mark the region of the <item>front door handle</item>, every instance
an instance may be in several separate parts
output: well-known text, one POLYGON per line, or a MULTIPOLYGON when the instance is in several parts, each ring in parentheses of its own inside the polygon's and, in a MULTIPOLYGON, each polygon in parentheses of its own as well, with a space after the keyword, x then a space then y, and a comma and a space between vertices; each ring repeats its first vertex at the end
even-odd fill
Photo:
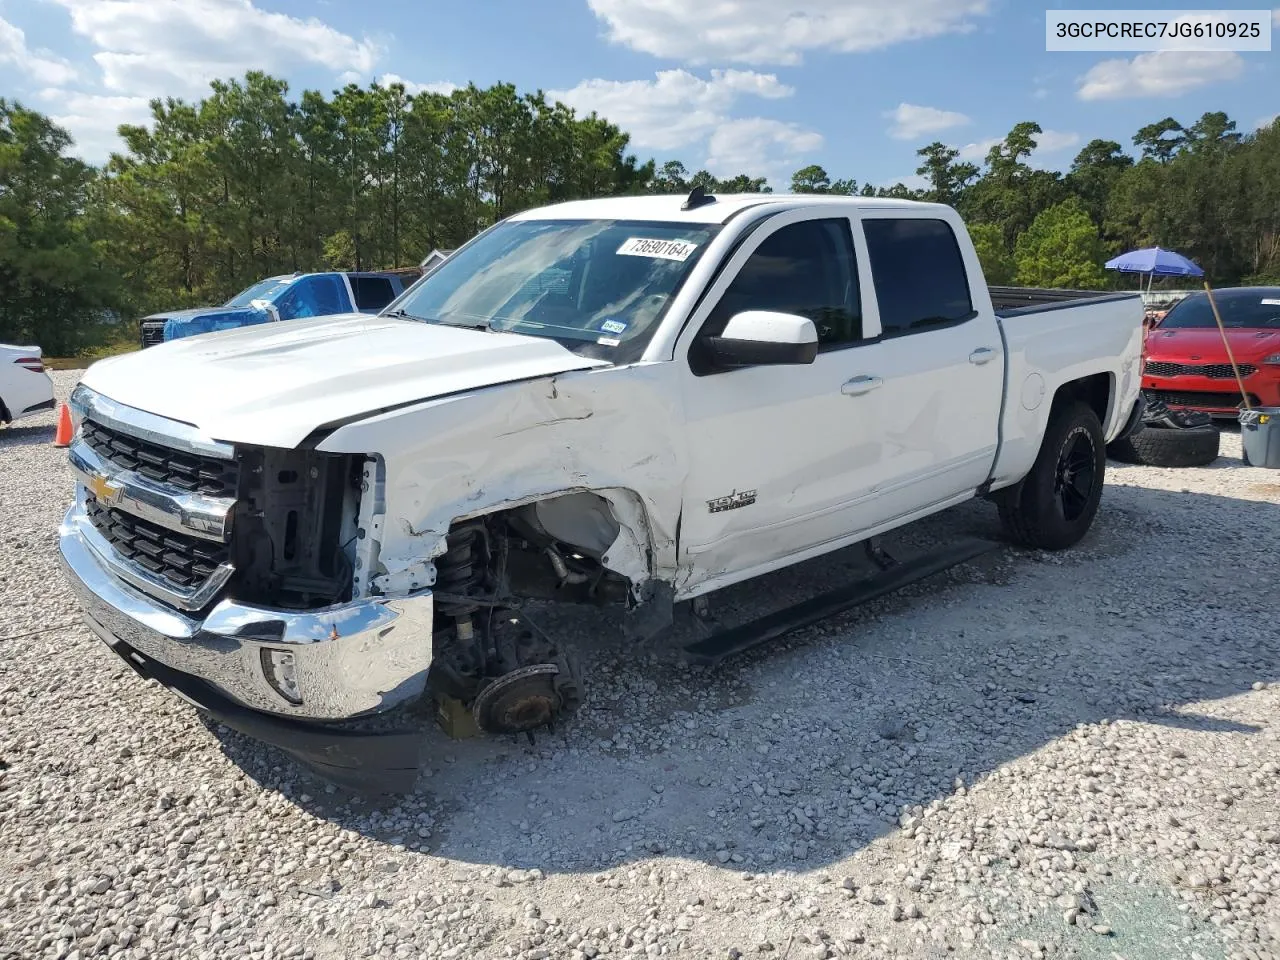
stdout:
POLYGON ((987 347, 982 347, 974 350, 969 356, 969 362, 976 365, 981 365, 986 363, 993 359, 997 352, 994 349, 987 347))
POLYGON ((883 384, 883 379, 877 376, 862 375, 853 378, 843 384, 841 388, 841 394, 848 396, 858 396, 866 394, 879 387, 883 384))

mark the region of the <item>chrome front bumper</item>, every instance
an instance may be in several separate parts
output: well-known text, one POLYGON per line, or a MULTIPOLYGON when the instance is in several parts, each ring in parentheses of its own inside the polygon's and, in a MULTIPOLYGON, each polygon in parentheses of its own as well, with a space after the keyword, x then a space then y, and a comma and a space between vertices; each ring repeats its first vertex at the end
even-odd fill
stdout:
POLYGON ((396 599, 372 598, 307 612, 265 609, 221 600, 201 620, 165 606, 113 574, 80 504, 70 508, 60 529, 60 551, 70 584, 94 633, 119 652, 122 645, 175 672, 204 682, 238 705, 274 715, 305 720, 341 720, 384 711, 423 694, 432 657, 433 600, 430 590, 396 599), (276 663, 292 654, 292 679, 282 684, 276 663))

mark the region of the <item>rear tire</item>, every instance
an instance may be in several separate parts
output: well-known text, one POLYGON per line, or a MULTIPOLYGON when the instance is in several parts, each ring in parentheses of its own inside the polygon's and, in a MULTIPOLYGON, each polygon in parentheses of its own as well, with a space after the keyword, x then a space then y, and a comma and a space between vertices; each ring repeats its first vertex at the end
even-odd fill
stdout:
POLYGON ((1021 545, 1044 550, 1061 550, 1077 544, 1088 531, 1098 510, 1104 484, 1106 459, 1104 435, 1096 413, 1086 404, 1077 401, 1064 404, 1051 415, 1038 456, 1030 471, 1020 483, 997 494, 1000 519, 1008 536, 1021 545))
POLYGON ((1119 462, 1133 464, 1175 468, 1201 466, 1211 463, 1220 455, 1220 431, 1215 425, 1189 427, 1141 426, 1129 436, 1110 445, 1107 450, 1108 455, 1119 462))

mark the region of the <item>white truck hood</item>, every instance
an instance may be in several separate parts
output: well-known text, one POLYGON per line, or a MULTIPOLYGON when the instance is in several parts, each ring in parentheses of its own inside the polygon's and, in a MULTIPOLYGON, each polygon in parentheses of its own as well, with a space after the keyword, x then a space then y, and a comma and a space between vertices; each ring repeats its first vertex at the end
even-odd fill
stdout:
POLYGON ((579 356, 550 339, 355 314, 269 324, 183 339, 94 363, 81 380, 86 386, 120 403, 197 426, 214 440, 293 448, 319 426, 385 408, 478 388, 600 366, 609 362, 579 356))

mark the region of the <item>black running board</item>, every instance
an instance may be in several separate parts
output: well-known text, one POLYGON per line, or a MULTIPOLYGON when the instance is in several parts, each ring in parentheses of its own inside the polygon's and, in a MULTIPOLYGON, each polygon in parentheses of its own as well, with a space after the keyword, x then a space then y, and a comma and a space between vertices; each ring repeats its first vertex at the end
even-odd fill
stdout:
POLYGON ((781 637, 985 554, 1001 546, 999 542, 982 539, 967 539, 958 543, 900 562, 877 574, 713 635, 682 648, 690 660, 703 664, 715 664, 725 658, 781 637))

